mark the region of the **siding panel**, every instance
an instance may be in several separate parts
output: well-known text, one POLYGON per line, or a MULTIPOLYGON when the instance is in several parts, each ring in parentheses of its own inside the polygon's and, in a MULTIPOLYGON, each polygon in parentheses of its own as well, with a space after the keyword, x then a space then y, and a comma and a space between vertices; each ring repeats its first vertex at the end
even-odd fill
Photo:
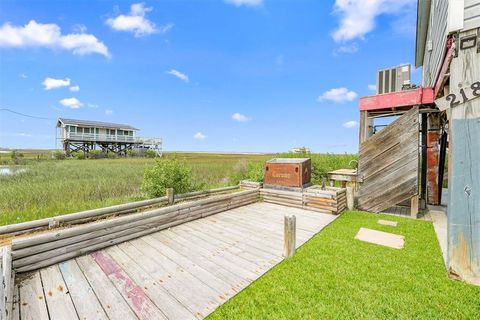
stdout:
POLYGON ((464 9, 465 7, 464 16, 464 26, 463 30, 467 30, 480 27, 480 0, 465 0, 465 4, 464 9))
POLYGON ((423 81, 422 85, 425 87, 429 87, 433 86, 440 70, 445 51, 447 35, 448 1, 440 0, 433 0, 431 4, 431 13, 427 36, 427 47, 424 54, 423 73, 423 81), (432 46, 432 50, 428 51, 428 44, 431 40, 432 46))

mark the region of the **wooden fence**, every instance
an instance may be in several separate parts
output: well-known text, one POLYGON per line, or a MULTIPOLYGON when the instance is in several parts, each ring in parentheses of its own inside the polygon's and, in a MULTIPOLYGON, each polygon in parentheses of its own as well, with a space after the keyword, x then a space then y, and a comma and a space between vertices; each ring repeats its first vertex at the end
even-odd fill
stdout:
POLYGON ((294 207, 326 213, 335 214, 341 213, 346 207, 346 189, 343 188, 327 187, 323 189, 315 187, 309 187, 300 192, 271 189, 260 189, 260 194, 264 202, 265 202, 294 207))
MULTIPOLYGON (((95 209, 48 218, 31 221, 15 224, 3 226, 0 227, 0 237, 8 237, 45 229, 52 227, 80 224, 97 220, 113 216, 118 216, 128 214, 147 209, 152 207, 168 205, 168 198, 165 196, 157 198, 133 202, 130 203, 95 209)), ((239 186, 230 186, 227 187, 176 195, 174 199, 184 201, 197 199, 219 194, 227 193, 239 188, 239 186)))
POLYGON ((170 206, 113 218, 82 225, 12 240, 12 253, 13 267, 16 272, 24 272, 48 266, 63 261, 97 250, 152 233, 193 220, 255 202, 259 200, 259 190, 246 190, 224 195, 213 196, 205 199, 182 203, 170 206))

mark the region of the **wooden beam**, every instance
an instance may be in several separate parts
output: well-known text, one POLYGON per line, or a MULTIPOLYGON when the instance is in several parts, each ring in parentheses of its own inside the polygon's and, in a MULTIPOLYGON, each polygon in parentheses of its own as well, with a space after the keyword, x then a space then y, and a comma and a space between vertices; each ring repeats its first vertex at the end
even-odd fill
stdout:
POLYGON ((434 104, 434 93, 432 88, 423 88, 421 87, 416 89, 389 93, 371 96, 361 97, 360 100, 360 111, 368 111, 401 107, 429 104, 434 104))

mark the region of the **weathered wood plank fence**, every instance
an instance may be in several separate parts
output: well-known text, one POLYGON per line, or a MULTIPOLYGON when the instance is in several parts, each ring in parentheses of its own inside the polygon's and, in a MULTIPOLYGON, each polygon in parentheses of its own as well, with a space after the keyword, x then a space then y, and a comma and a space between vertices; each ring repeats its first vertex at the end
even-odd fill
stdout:
MULTIPOLYGON (((168 205, 168 196, 122 204, 118 205, 62 215, 54 217, 42 219, 4 226, 0 226, 0 236, 5 235, 12 236, 43 229, 65 225, 72 225, 85 223, 113 216, 118 216, 136 212, 139 210, 144 210, 150 207, 168 205)), ((193 200, 206 197, 213 195, 226 193, 240 188, 238 186, 225 187, 203 191, 198 191, 173 196, 175 200, 193 200)))
POLYGON ((13 268, 18 272, 24 272, 47 266, 109 246, 152 233, 180 224, 258 201, 259 197, 259 190, 247 190, 223 195, 214 196, 204 199, 182 203, 166 207, 109 219, 102 221, 44 233, 25 238, 12 239, 12 250, 13 268))

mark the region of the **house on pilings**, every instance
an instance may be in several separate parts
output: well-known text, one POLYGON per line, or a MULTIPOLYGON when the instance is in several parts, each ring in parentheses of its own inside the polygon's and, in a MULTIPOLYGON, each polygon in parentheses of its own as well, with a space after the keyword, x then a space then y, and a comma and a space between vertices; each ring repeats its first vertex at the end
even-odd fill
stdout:
POLYGON ((137 136, 138 129, 130 125, 86 120, 59 118, 57 122, 57 138, 61 140, 64 152, 68 155, 73 152, 81 151, 87 153, 93 150, 100 150, 106 153, 114 153, 120 155, 126 155, 128 150, 135 150, 141 153, 148 149, 154 150, 159 155, 161 155, 162 147, 162 140, 159 138, 146 138, 137 136))
MULTIPOLYGON (((358 206, 362 209, 378 212, 402 202, 410 200, 411 214, 416 217, 418 210, 433 205, 438 205, 442 202, 442 187, 444 171, 448 173, 448 197, 447 201, 448 243, 447 268, 451 276, 480 286, 480 86, 480 0, 418 0, 417 17, 415 65, 422 68, 422 83, 420 87, 408 86, 392 92, 377 92, 375 96, 361 97, 360 102, 360 150, 357 180, 360 184, 358 196, 358 206), (380 117, 399 116, 395 121, 378 131, 375 123, 380 117), (448 169, 444 166, 448 157, 448 169)), ((382 85, 395 79, 390 71, 381 75, 382 85)))

